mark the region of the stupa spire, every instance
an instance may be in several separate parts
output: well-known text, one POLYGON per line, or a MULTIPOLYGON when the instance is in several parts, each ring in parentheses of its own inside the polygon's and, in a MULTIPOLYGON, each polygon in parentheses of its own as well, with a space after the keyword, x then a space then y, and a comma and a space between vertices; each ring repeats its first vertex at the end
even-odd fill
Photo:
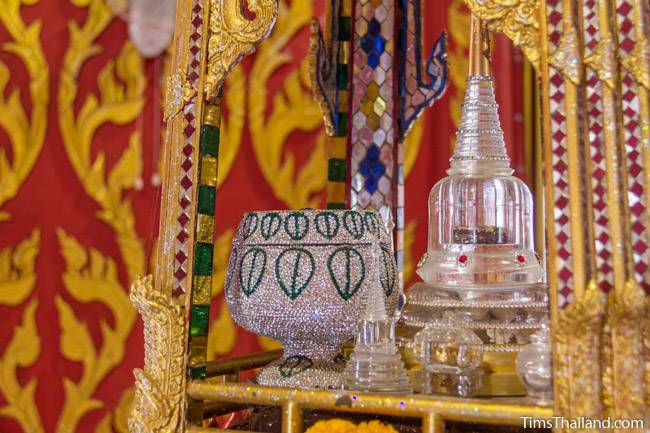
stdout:
POLYGON ((510 166, 510 161, 506 150, 503 131, 500 124, 497 105, 494 92, 491 65, 490 33, 485 23, 476 16, 472 16, 470 47, 470 62, 466 93, 462 107, 462 112, 460 125, 456 135, 456 144, 448 174, 474 174, 511 175, 513 171, 510 166))

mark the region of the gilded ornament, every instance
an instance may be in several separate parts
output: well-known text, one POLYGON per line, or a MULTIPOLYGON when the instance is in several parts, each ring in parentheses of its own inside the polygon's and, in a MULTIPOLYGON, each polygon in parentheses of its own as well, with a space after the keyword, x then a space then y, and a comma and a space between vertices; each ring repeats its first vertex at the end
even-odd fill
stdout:
POLYGON ((208 66, 205 93, 208 100, 214 99, 226 78, 237 63, 245 56, 253 52, 259 43, 267 37, 275 23, 278 11, 278 0, 254 0, 248 2, 248 8, 255 18, 250 20, 244 14, 244 6, 241 0, 210 0, 210 20, 209 24, 210 34, 208 44, 208 66))
POLYGON ((587 289, 569 305, 559 313, 558 325, 553 329, 555 347, 554 360, 555 402, 558 414, 569 418, 577 416, 592 417, 599 417, 602 413, 601 393, 602 389, 600 362, 600 339, 605 305, 604 298, 595 282, 591 281, 587 289))
POLYGON ((181 112, 184 106, 191 102, 196 95, 195 89, 183 78, 183 74, 177 71, 177 72, 167 77, 165 84, 163 121, 167 122, 171 118, 181 112))
POLYGON ((564 33, 562 34, 558 48, 550 55, 549 60, 550 63, 562 72, 565 77, 575 84, 580 84, 581 78, 581 59, 578 47, 578 42, 577 33, 574 29, 570 30, 565 29, 564 33))
POLYGON ((619 419, 644 419, 647 410, 646 403, 645 375, 643 346, 644 342, 644 322, 646 310, 646 295, 634 280, 630 280, 625 285, 610 292, 605 319, 605 334, 603 352, 603 365, 606 388, 605 408, 607 415, 619 419))
MULTIPOLYGON (((330 104, 324 85, 319 84, 326 77, 331 81, 335 81, 334 73, 332 75, 332 65, 325 47, 325 42, 323 38, 318 20, 314 19, 311 24, 311 30, 309 54, 309 69, 310 83, 314 98, 320 109, 323 115, 323 119, 326 132, 329 136, 335 136, 334 117, 333 107, 330 104), (322 79, 319 74, 323 75, 322 79)), ((341 107, 347 104, 340 102, 341 107)))
POLYGON ((491 30, 503 32, 517 46, 521 47, 527 57, 536 70, 540 72, 540 0, 464 0, 472 12, 483 20, 487 21, 491 30))
POLYGON ((615 79, 617 72, 618 65, 616 48, 613 39, 610 37, 601 39, 593 53, 584 60, 585 65, 591 68, 597 73, 599 78, 611 89, 615 89, 615 79))
POLYGON ((633 49, 622 61, 622 65, 634 76, 638 83, 639 83, 648 90, 650 90, 650 41, 647 36, 646 37, 637 41, 633 49))
POLYGON ((131 414, 128 423, 131 433, 168 433, 181 431, 184 423, 185 401, 184 393, 186 377, 185 370, 187 339, 187 323, 184 307, 174 302, 171 296, 163 293, 164 288, 154 288, 152 276, 137 278, 132 286, 130 298, 140 313, 144 322, 145 360, 144 370, 138 369, 134 370, 136 385, 131 414))

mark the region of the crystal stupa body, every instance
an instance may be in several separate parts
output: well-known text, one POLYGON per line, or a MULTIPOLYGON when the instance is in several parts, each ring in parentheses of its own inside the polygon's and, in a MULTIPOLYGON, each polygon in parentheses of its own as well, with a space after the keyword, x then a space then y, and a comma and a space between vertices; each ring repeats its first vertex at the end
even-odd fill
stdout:
POLYGON ((421 261, 417 272, 427 284, 439 286, 479 288, 531 285, 542 282, 544 273, 534 249, 532 196, 527 186, 513 175, 500 127, 491 76, 470 76, 465 97, 461 125, 457 133, 457 142, 448 175, 434 186, 429 197, 429 230, 428 251, 421 261))

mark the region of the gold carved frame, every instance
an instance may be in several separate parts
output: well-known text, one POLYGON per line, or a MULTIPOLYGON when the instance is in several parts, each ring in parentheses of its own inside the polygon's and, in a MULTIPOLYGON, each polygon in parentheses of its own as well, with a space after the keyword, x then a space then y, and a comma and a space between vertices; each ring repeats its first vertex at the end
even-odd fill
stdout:
MULTIPOLYGON (((445 420, 460 420, 492 424, 521 425, 522 415, 547 419, 555 414, 567 417, 647 419, 650 402, 650 303, 633 276, 629 242, 629 210, 624 197, 624 135, 620 118, 621 71, 628 71, 635 78, 641 103, 640 114, 645 148, 650 147, 650 86, 647 7, 642 0, 634 0, 636 48, 627 58, 616 52, 617 34, 611 19, 615 0, 595 0, 600 18, 600 42, 591 56, 585 56, 582 11, 587 0, 558 0, 553 9, 561 12, 563 33, 556 47, 550 45, 548 22, 550 0, 465 0, 472 12, 520 46, 533 65, 540 79, 544 160, 544 184, 547 221, 554 222, 555 187, 551 157, 554 150, 551 104, 552 72, 561 77, 567 116, 564 120, 569 204, 567 214, 570 224, 572 302, 561 310, 558 299, 560 250, 552 224, 548 224, 547 245, 549 282, 552 302, 555 390, 555 409, 520 403, 421 397, 362 396, 353 403, 346 392, 287 390, 187 379, 188 360, 201 355, 199 347, 189 347, 188 327, 191 290, 173 295, 175 249, 167 245, 176 237, 179 185, 184 175, 197 180, 198 174, 185 172, 179 165, 179 150, 188 144, 197 149, 199 137, 186 134, 188 125, 197 130, 203 124, 219 125, 221 84, 234 65, 257 46, 272 29, 277 13, 277 0, 248 0, 249 9, 254 9, 254 20, 243 17, 241 0, 179 0, 172 74, 169 81, 165 109, 167 135, 160 237, 155 275, 135 281, 131 296, 145 322, 145 368, 136 372, 136 393, 129 425, 132 432, 218 431, 198 427, 205 413, 252 403, 283 407, 283 432, 302 432, 302 409, 313 409, 422 418, 423 433, 443 431, 445 420), (590 174, 588 161, 584 157, 589 117, 585 115, 585 71, 591 68, 602 82, 603 118, 611 126, 604 134, 610 236, 613 246, 614 287, 606 297, 598 288, 599 275, 593 263, 596 251, 592 226, 593 204, 588 194, 590 174)), ((214 374, 232 375, 242 368, 255 368, 278 354, 263 354, 228 364, 208 364, 214 374)), ((187 192, 195 204, 197 192, 187 192)), ((189 212, 189 227, 197 225, 189 212)))

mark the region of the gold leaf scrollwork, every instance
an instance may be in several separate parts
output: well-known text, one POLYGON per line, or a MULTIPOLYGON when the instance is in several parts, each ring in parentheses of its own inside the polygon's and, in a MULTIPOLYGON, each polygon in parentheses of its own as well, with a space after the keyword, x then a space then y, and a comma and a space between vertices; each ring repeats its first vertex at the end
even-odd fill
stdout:
POLYGON ((128 424, 131 433, 169 433, 177 431, 179 426, 184 422, 185 354, 187 343, 187 327, 184 308, 173 301, 171 297, 154 288, 151 276, 144 278, 137 278, 132 286, 130 297, 140 313, 144 323, 145 347, 145 370, 135 369, 134 373, 136 380, 136 387, 131 414, 128 424))
POLYGON ((102 319, 100 323, 102 342, 101 348, 97 350, 86 325, 77 318, 71 306, 60 295, 55 299, 62 331, 60 350, 67 359, 81 363, 84 368, 78 384, 67 378, 63 380, 66 401, 57 426, 57 432, 74 431, 82 417, 87 413, 102 406, 101 402, 92 398, 94 392, 109 372, 123 360, 125 351, 125 343, 135 322, 136 314, 129 302, 126 292, 119 281, 116 264, 112 259, 93 249, 86 250, 77 241, 62 230, 57 231, 62 254, 66 263, 66 270, 63 276, 64 285, 68 294, 79 302, 87 304, 96 302, 105 305, 113 315, 114 327, 109 326, 108 322, 102 319))
POLYGON ((601 346, 600 342, 605 303, 604 298, 595 282, 591 281, 582 295, 560 312, 558 326, 554 329, 556 345, 556 352, 554 358, 554 367, 556 387, 556 393, 555 397, 561 416, 570 417, 580 416, 589 417, 598 417, 602 412, 602 386, 600 366, 599 362, 601 346))
MULTIPOLYGON (((122 125, 134 121, 143 109, 145 83, 142 59, 131 44, 126 43, 114 62, 110 61, 100 72, 98 78, 100 100, 93 95, 87 96, 75 120, 73 109, 77 88, 75 81, 81 61, 96 52, 96 47, 87 44, 85 52, 68 52, 63 66, 68 78, 63 80, 60 91, 61 104, 59 113, 61 129, 67 154, 74 169, 86 191, 100 206, 98 217, 112 228, 117 233, 117 241, 131 280, 145 270, 144 248, 135 230, 135 219, 130 202, 121 200, 123 190, 132 186, 141 173, 142 163, 140 136, 136 131, 131 135, 128 146, 106 179, 104 154, 100 151, 95 160, 91 158, 92 139, 100 126, 107 123, 122 125), (116 81, 116 74, 121 82, 116 81)), ((75 39, 85 39, 82 35, 72 36, 72 47, 84 48, 75 39)))
POLYGON ((38 304, 36 300, 32 300, 25 309, 22 318, 22 324, 14 329, 14 334, 6 347, 0 362, 0 390, 8 403, 0 409, 0 416, 10 417, 16 420, 24 432, 40 433, 44 431, 38 409, 35 400, 35 393, 37 385, 37 378, 31 378, 24 387, 18 382, 17 370, 34 364, 38 358, 41 350, 41 341, 38 335, 35 315, 38 304))
MULTIPOLYGON (((39 357, 41 347, 36 325, 35 316, 37 301, 31 301, 23 312, 22 324, 14 329, 14 333, 4 350, 0 359, 0 393, 7 402, 5 406, 0 407, 0 416, 13 418, 21 427, 23 431, 38 433, 44 432, 35 399, 35 392, 38 381, 34 378, 28 381, 26 385, 22 386, 18 378, 18 369, 32 366, 39 357)), ((29 238, 21 242, 14 248, 8 247, 0 251, 0 305, 14 307, 24 302, 35 288, 36 278, 34 267, 40 244, 40 234, 39 230, 34 230, 29 238)))
MULTIPOLYGON (((86 96, 77 114, 74 109, 78 91, 78 77, 84 62, 99 53, 101 48, 94 43, 114 18, 111 9, 103 0, 85 0, 74 4, 87 7, 88 17, 81 28, 76 21, 69 21, 70 45, 65 54, 59 89, 59 123, 66 153, 74 170, 86 192, 100 207, 97 217, 113 229, 129 281, 146 270, 144 247, 135 229, 135 218, 130 202, 123 198, 123 191, 132 187, 142 170, 142 162, 140 137, 137 131, 131 134, 128 145, 111 169, 106 173, 104 152, 100 151, 92 158, 91 147, 96 132, 103 124, 125 125, 134 121, 140 114, 144 105, 145 78, 143 61, 130 42, 124 45, 115 59, 108 61, 98 74, 97 82, 98 96, 91 94, 86 96)), ((102 406, 102 402, 93 397, 97 388, 105 378, 123 359, 126 341, 134 325, 136 316, 117 274, 117 264, 110 258, 93 249, 86 250, 73 238, 60 229, 58 236, 67 267, 64 277, 64 284, 68 294, 81 303, 99 302, 107 306, 113 315, 114 327, 110 327, 106 321, 100 321, 102 336, 101 348, 96 348, 84 323, 77 318, 69 304, 61 296, 55 300, 62 328, 61 351, 66 358, 81 363, 84 369, 77 384, 68 378, 64 378, 65 403, 57 424, 57 432, 73 431, 86 413, 102 406)), ((110 431, 111 416, 107 414, 97 425, 97 431, 110 431)))
POLYGON ((8 247, 0 251, 0 305, 4 305, 12 307, 21 304, 29 295, 33 291, 36 281, 36 276, 34 267, 36 258, 38 254, 40 245, 40 230, 34 230, 29 238, 18 244, 15 249, 8 247))
POLYGON ((540 23, 539 0, 465 0, 472 13, 488 23, 491 30, 503 32, 507 37, 511 39, 514 45, 521 47, 523 51, 538 73, 540 69, 540 23))
POLYGON ((261 171, 277 198, 281 200, 290 208, 318 207, 318 199, 312 197, 316 193, 322 191, 326 183, 326 137, 324 133, 319 135, 309 158, 296 176, 296 164, 293 155, 285 155, 284 146, 288 137, 296 131, 313 132, 323 125, 321 112, 309 89, 309 62, 307 58, 301 63, 300 68, 289 73, 282 89, 274 98, 269 117, 265 118, 268 107, 266 102, 268 97, 267 83, 273 74, 282 66, 291 61, 291 56, 282 50, 290 40, 300 29, 309 24, 313 11, 311 2, 295 0, 288 5, 282 0, 280 10, 282 14, 274 31, 266 42, 261 45, 250 73, 255 79, 250 81, 248 100, 250 127, 253 149, 261 171))
POLYGON ((232 69, 244 56, 253 52, 259 43, 268 35, 276 21, 278 10, 278 0, 256 0, 248 2, 248 8, 255 18, 250 20, 244 15, 243 4, 242 0, 210 0, 210 36, 208 42, 208 66, 206 92, 206 98, 213 99, 216 95, 218 90, 232 69))
MULTIPOLYGON (((49 100, 50 72, 41 46, 40 37, 42 24, 39 20, 26 27, 20 13, 20 7, 24 4, 34 4, 39 0, 0 0, 0 22, 7 30, 11 39, 0 46, 3 50, 14 54, 24 62, 29 79, 30 87, 31 114, 29 118, 22 104, 19 90, 13 90, 6 99, 4 95, 10 78, 10 71, 4 63, 0 62, 0 127, 7 133, 13 157, 10 162, 5 149, 0 148, 0 206, 16 196, 21 186, 31 172, 44 143, 48 117, 47 113, 49 100)), ((11 218, 8 213, 0 211, 0 221, 11 218)))

